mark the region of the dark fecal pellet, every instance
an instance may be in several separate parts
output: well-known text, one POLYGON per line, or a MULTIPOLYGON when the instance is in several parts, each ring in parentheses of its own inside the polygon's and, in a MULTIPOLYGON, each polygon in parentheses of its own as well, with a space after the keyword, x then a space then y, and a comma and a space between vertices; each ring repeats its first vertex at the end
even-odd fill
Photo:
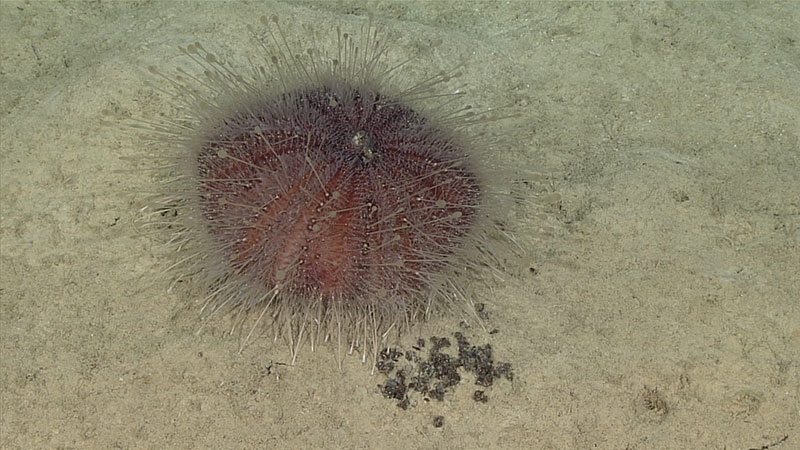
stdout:
POLYGON ((431 352, 437 352, 442 349, 445 348, 449 347, 451 344, 449 340, 445 337, 441 338, 436 338, 435 336, 430 338, 433 345, 433 350, 432 348, 431 352))
POLYGON ((390 361, 380 360, 376 363, 376 369, 380 372, 386 374, 390 373, 394 368, 395 367, 394 362, 390 361))
POLYGON ((407 396, 404 399, 399 402, 398 402, 397 406, 404 410, 407 410, 410 404, 410 401, 407 396))

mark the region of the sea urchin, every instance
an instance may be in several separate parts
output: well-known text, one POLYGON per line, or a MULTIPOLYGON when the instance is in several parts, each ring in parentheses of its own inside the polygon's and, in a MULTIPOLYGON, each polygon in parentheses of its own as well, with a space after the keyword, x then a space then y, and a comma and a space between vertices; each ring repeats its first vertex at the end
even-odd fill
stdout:
POLYGON ((264 20, 271 42, 261 47, 267 57, 246 76, 196 43, 181 50, 204 68, 204 77, 193 77, 185 70, 172 77, 150 68, 173 86, 171 93, 185 105, 186 117, 149 126, 155 144, 168 150, 173 176, 151 211, 154 217, 174 216, 171 243, 181 250, 173 267, 181 278, 191 278, 209 291, 205 309, 209 317, 218 311, 235 310, 241 319, 255 317, 245 343, 260 323, 272 323, 276 339, 282 336, 289 344, 293 363, 303 342, 337 341, 340 355, 348 348, 374 357, 392 328, 402 329, 438 307, 466 306, 471 302, 463 282, 497 268, 497 236, 508 237, 489 213, 502 203, 503 182, 489 177, 493 159, 488 152, 491 141, 476 149, 479 134, 474 129, 493 119, 487 114, 473 114, 469 106, 449 107, 460 93, 443 94, 435 92, 457 74, 450 70, 398 89, 406 63, 385 65, 389 40, 379 28, 368 23, 356 38, 337 29, 335 51, 314 49, 297 56, 275 18, 264 20))

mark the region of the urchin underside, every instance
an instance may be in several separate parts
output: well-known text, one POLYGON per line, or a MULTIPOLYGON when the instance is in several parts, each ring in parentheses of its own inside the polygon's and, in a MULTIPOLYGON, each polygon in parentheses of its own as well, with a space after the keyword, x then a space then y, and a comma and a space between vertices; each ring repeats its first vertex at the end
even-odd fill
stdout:
POLYGON ((442 276, 470 233, 482 199, 480 186, 463 151, 450 136, 409 107, 366 86, 355 86, 342 81, 323 85, 302 88, 262 101, 224 119, 195 154, 198 205, 208 231, 223 255, 228 274, 237 276, 256 291, 273 292, 293 302, 312 304, 318 301, 337 301, 344 307, 390 309, 423 303, 440 282, 442 276))

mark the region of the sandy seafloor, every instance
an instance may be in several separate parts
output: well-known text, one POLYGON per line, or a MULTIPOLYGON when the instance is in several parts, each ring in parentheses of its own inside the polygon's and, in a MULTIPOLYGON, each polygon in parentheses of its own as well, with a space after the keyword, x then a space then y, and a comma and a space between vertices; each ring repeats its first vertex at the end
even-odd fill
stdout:
MULTIPOLYGON (((796 3, 748 3, 328 2, 65 2, 4 0, 0 5, 0 137, 1 267, 0 448, 332 448, 747 449, 781 442, 777 449, 800 448, 800 9, 796 3), (187 62, 176 48, 198 40, 221 55, 245 56, 259 53, 247 26, 260 27, 259 16, 278 14, 296 39, 308 28, 360 23, 368 12, 398 36, 391 49, 395 57, 415 56, 416 75, 429 74, 466 60, 463 78, 476 105, 510 105, 520 116, 497 124, 494 130, 513 143, 513 156, 536 173, 530 209, 515 212, 532 255, 521 270, 484 298, 496 336, 471 330, 475 343, 492 342, 497 359, 512 362, 517 379, 493 385, 486 404, 473 401, 469 378, 442 402, 421 402, 405 412, 379 394, 376 377, 355 357, 347 357, 340 372, 331 351, 302 352, 295 367, 276 365, 288 359, 286 347, 261 338, 237 355, 241 335, 229 336, 225 319, 197 334, 197 293, 187 284, 167 293, 168 280, 160 274, 165 257, 158 242, 136 233, 137 193, 150 178, 135 162, 144 153, 136 136, 103 123, 103 110, 138 118, 175 117, 178 113, 146 69, 151 64, 168 71, 187 62), (431 425, 435 414, 446 417, 442 429, 431 425)), ((455 332, 457 318, 437 317, 412 332, 420 337, 455 332)))

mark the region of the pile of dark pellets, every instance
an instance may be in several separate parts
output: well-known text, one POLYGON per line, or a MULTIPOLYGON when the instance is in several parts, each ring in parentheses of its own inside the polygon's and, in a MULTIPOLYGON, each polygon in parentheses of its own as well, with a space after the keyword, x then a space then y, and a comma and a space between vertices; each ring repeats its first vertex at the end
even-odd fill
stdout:
POLYGON ((458 347, 457 357, 442 351, 452 346, 450 339, 443 337, 430 337, 427 358, 422 356, 426 348, 426 341, 420 338, 411 350, 403 351, 397 348, 387 348, 380 353, 376 366, 377 370, 387 376, 387 380, 378 387, 385 398, 397 400, 397 406, 405 410, 415 403, 411 397, 417 395, 427 402, 433 399, 440 401, 462 381, 461 371, 474 374, 476 379, 475 384, 481 388, 474 391, 472 397, 475 401, 485 403, 489 398, 484 388, 491 387, 495 380, 504 378, 512 382, 514 376, 510 363, 494 363, 491 345, 473 346, 460 331, 453 334, 458 347))

